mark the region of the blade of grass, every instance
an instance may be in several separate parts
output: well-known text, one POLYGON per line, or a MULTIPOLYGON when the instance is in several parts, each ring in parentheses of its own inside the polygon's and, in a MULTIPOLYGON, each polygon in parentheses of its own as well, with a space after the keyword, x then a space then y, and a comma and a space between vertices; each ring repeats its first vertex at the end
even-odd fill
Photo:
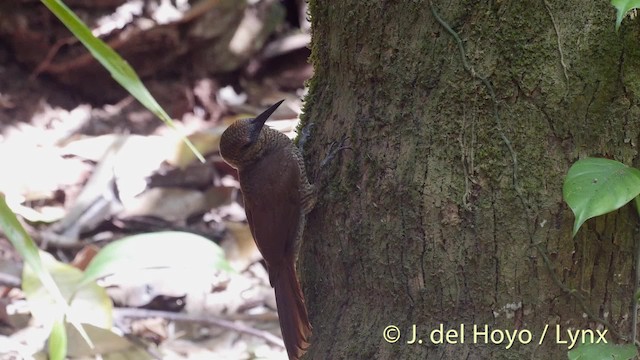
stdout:
MULTIPOLYGON (((8 206, 2 193, 0 193, 0 227, 5 235, 23 258, 26 263, 34 271, 44 287, 64 310, 64 313, 69 314, 69 305, 62 294, 52 277, 50 273, 45 270, 40 257, 39 250, 15 215, 8 206)), ((73 319, 68 319, 91 346, 93 345, 87 334, 80 323, 73 319)))
POLYGON ((6 203, 4 195, 0 194, 0 227, 18 252, 35 273, 44 286, 58 302, 66 304, 66 301, 49 273, 45 269, 41 261, 38 247, 35 244, 6 203))
POLYGON ((64 323, 64 321, 59 319, 54 322, 52 330, 50 335, 49 342, 49 355, 52 360, 63 360, 66 358, 67 354, 68 339, 67 334, 64 323))
MULTIPOLYGON (((60 0, 40 0, 74 35, 91 53, 95 59, 103 65, 110 73, 113 78, 124 88, 150 111, 152 112, 174 130, 178 131, 170 117, 158 103, 141 81, 136 73, 131 66, 110 47, 101 40, 95 37, 87 26, 60 0)), ((204 158, 187 137, 181 135, 182 139, 190 150, 194 153, 199 160, 204 163, 204 158)))

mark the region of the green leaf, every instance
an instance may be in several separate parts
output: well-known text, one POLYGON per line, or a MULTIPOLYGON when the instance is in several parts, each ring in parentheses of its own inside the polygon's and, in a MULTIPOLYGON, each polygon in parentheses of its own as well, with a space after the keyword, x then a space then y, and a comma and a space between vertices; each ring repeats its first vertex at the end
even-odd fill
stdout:
POLYGON ((156 232, 136 235, 120 239, 106 246, 95 256, 85 270, 83 284, 94 281, 108 275, 142 269, 178 267, 185 268, 194 268, 206 270, 217 269, 231 270, 230 266, 226 260, 223 250, 216 244, 210 240, 195 234, 183 232, 156 232))
MULTIPOLYGON (((82 287, 81 291, 76 291, 80 282, 84 279, 82 271, 70 265, 62 263, 54 259, 50 254, 42 252, 40 256, 46 269, 52 276, 62 295, 70 304, 66 315, 68 319, 75 319, 79 322, 90 324, 107 329, 112 327, 112 303, 105 290, 94 282, 82 287)), ((23 284, 22 288, 28 301, 30 309, 34 317, 38 318, 45 322, 64 318, 65 312, 57 304, 55 300, 48 292, 44 290, 41 283, 29 266, 25 266, 23 273, 23 284)))
POLYGON ((49 348, 49 358, 52 360, 65 360, 67 353, 67 335, 65 327, 64 320, 61 319, 54 322, 49 338, 48 346, 49 348))
POLYGON ((623 206, 640 194, 640 170, 625 165, 616 161, 600 158, 587 158, 578 161, 572 165, 565 179, 563 190, 563 196, 575 215, 575 221, 573 229, 573 237, 582 224, 590 218, 611 212, 623 206))
MULTIPOLYGON (((42 265, 38 248, 22 226, 15 215, 7 205, 3 194, 0 193, 0 227, 6 236, 27 264, 32 267, 40 278, 48 277, 42 265)), ((43 280, 43 284, 48 281, 43 280)))
POLYGON ((604 343, 589 343, 579 345, 568 353, 569 360, 627 360, 634 359, 637 354, 637 348, 632 344, 619 345, 604 343))
POLYGON ((70 265, 59 262, 46 252, 41 252, 40 256, 45 272, 51 276, 63 299, 64 305, 46 290, 39 278, 28 264, 24 265, 22 280, 22 288, 29 305, 29 309, 34 317, 44 324, 53 324, 49 339, 49 357, 64 359, 67 353, 67 335, 64 324, 65 317, 73 325, 89 347, 93 348, 93 342, 80 323, 87 324, 92 324, 109 330, 112 325, 112 303, 105 290, 94 282, 86 285, 76 292, 79 284, 83 277, 82 271, 70 265), (70 304, 66 305, 70 298, 70 304))
POLYGON ((629 11, 633 9, 640 8, 640 0, 611 0, 611 4, 617 9, 616 26, 616 31, 618 31, 620 26, 623 19, 629 11))
POLYGON ((0 193, 0 227, 14 247, 25 261, 25 268, 29 267, 33 270, 34 274, 47 291, 61 307, 67 304, 59 289, 50 274, 45 269, 42 262, 38 248, 22 226, 14 214, 7 205, 3 194, 0 193))
MULTIPOLYGON (((24 229, 14 214, 7 205, 3 194, 0 192, 0 227, 15 248, 25 261, 25 269, 30 268, 39 281, 47 292, 52 298, 57 306, 61 307, 65 315, 69 310, 69 306, 57 285, 48 271, 46 271, 41 259, 39 251, 36 245, 24 229)), ((91 343, 80 323, 71 319, 72 324, 75 326, 91 346, 91 343)), ((23 271, 23 282, 25 277, 23 271)))
MULTIPOLYGON (((41 0, 44 5, 57 17, 91 53, 95 59, 103 65, 117 82, 149 110, 157 116, 171 128, 176 129, 170 117, 158 103, 141 81, 132 67, 104 42, 93 35, 88 27, 60 0, 41 0)), ((198 158, 204 164, 204 158, 194 146, 188 138, 181 136, 184 142, 198 158)))
MULTIPOLYGON (((88 324, 84 324, 85 329, 96 346, 93 348, 88 347, 80 335, 75 329, 67 324, 66 328, 67 332, 67 356, 71 359, 86 359, 125 360, 148 360, 157 359, 150 356, 146 351, 144 346, 136 345, 128 339, 110 330, 88 324)), ((139 342, 135 338, 131 338, 135 342, 139 342)))

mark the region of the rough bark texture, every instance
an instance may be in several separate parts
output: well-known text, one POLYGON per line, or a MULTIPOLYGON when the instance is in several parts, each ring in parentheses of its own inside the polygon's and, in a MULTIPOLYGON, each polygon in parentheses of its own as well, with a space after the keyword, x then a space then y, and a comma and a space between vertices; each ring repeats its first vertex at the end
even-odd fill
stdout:
POLYGON ((350 147, 318 179, 325 179, 319 203, 308 224, 300 264, 314 334, 307 359, 479 359, 566 358, 567 344, 557 344, 556 325, 561 326, 561 340, 567 340, 566 330, 606 328, 608 342, 622 341, 613 333, 630 334, 634 271, 633 260, 637 218, 629 208, 587 222, 574 239, 571 235, 573 216, 562 199, 562 180, 571 164, 582 156, 602 156, 638 166, 640 71, 639 27, 636 20, 626 19, 619 34, 614 31, 615 12, 607 1, 560 1, 434 2, 441 17, 461 36, 472 71, 488 80, 497 94, 494 102, 486 85, 464 68, 455 38, 436 21, 426 1, 340 1, 310 1, 313 30, 312 60, 316 70, 307 99, 305 121, 316 124, 307 153, 312 176, 331 142, 347 135, 350 147), (531 343, 496 344, 473 338, 473 324, 491 330, 530 331, 531 343), (442 323, 445 331, 466 325, 464 344, 433 345, 428 334, 442 323), (398 326, 401 338, 395 343, 386 342, 382 333, 388 325, 398 326), (410 344, 413 323, 423 343, 410 344), (546 325, 551 326, 541 346, 539 342, 546 325))

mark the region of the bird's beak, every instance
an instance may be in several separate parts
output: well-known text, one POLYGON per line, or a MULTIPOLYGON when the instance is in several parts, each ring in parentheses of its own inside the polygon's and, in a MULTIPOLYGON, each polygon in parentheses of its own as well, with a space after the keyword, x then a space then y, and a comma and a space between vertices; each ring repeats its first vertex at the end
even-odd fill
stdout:
POLYGON ((262 128, 267 120, 272 114, 279 106, 284 100, 284 99, 274 104, 263 112, 257 116, 251 121, 252 125, 251 134, 250 134, 252 142, 258 138, 262 128))

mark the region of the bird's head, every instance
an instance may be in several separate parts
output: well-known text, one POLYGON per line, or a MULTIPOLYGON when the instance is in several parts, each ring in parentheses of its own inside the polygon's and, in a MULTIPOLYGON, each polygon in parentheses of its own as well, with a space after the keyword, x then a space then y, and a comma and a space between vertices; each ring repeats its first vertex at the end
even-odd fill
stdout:
POLYGON ((238 169, 258 159, 264 150, 264 139, 261 135, 265 122, 284 100, 282 99, 254 118, 242 119, 238 120, 228 127, 223 133, 220 140, 220 154, 225 161, 234 168, 238 169))

